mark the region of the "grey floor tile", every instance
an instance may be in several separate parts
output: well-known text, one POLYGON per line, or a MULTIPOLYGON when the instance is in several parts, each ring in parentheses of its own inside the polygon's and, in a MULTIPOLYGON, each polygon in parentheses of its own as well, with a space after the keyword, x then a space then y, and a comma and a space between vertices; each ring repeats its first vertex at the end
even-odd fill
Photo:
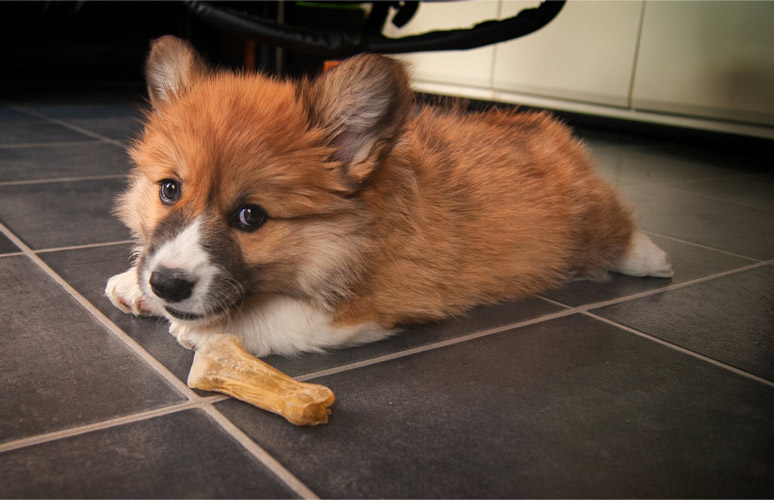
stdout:
POLYGON ((41 253, 40 257, 80 293, 182 381, 186 381, 193 358, 193 352, 181 346, 168 332, 168 322, 161 318, 136 317, 122 312, 113 306, 104 295, 104 289, 108 279, 114 275, 126 271, 130 265, 131 245, 121 245, 45 253, 41 253))
POLYGON ((125 179, 106 179, 102 180, 0 186, 0 220, 33 249, 55 248, 64 246, 121 241, 130 238, 130 233, 117 219, 112 213, 116 198, 125 188, 125 179))
POLYGON ((0 145, 8 144, 31 143, 83 141, 92 139, 91 138, 62 126, 47 121, 22 114, 7 108, 0 108, 0 145))
POLYGON ((0 371, 3 381, 0 388, 0 443, 86 424, 168 405, 185 399, 91 316, 69 295, 24 256, 0 258, 0 330, 0 371))
POLYGON ((691 286, 595 310, 594 313, 680 346, 707 356, 774 382, 774 266, 765 266, 691 286))
POLYGON ((651 236, 652 241, 669 254, 676 274, 672 279, 654 278, 641 278, 626 276, 616 273, 611 273, 609 282, 600 282, 581 281, 569 283, 561 288, 544 294, 548 298, 572 306, 578 306, 615 299, 665 287, 674 284, 682 283, 743 267, 755 263, 755 261, 656 236, 651 236))
POLYGON ((642 229, 750 257, 763 260, 774 258, 774 218, 769 210, 750 207, 718 200, 711 200, 705 197, 686 192, 651 186, 636 186, 634 187, 622 187, 625 197, 634 206, 639 225, 642 229))
POLYGON ((124 141, 136 137, 141 129, 142 110, 143 104, 140 98, 134 101, 111 103, 95 103, 87 105, 79 104, 63 104, 31 105, 26 107, 43 115, 63 121, 109 138, 124 141))
POLYGON ((96 142, 90 143, 71 143, 54 146, 14 148, 0 148, 0 182, 55 179, 60 178, 125 174, 129 169, 129 159, 127 153, 116 145, 96 142))
POLYGON ((670 186, 676 189, 746 206, 774 210, 774 174, 755 174, 728 178, 714 179, 678 183, 670 186))
POLYGON ((5 235, 0 234, 0 254, 16 253, 20 251, 9 239, 4 236, 5 235))
POLYGON ((216 407, 322 497, 454 498, 717 497, 768 497, 774 487, 774 449, 769 444, 774 437, 774 389, 590 318, 574 315, 314 380, 331 387, 338 396, 328 425, 312 428, 295 428, 278 417, 229 399, 216 407))
POLYGON ((251 456, 199 410, 191 410, 85 434, 0 454, 0 469, 4 478, 0 484, 0 497, 7 498, 291 498, 296 496, 267 469, 251 456))
POLYGON ((741 157, 733 158, 717 152, 699 151, 685 147, 656 145, 639 145, 627 147, 592 150, 592 156, 601 175, 609 181, 618 185, 625 185, 635 183, 643 183, 666 184, 715 178, 735 177, 740 175, 765 171, 765 167, 759 160, 741 157))

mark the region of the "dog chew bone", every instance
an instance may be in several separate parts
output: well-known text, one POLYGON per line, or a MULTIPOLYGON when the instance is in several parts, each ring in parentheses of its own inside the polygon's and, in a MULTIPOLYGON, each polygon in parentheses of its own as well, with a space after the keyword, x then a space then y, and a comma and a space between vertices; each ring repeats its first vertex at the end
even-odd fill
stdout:
POLYGON ((328 422, 329 408, 335 397, 330 389, 322 385, 299 382, 270 366, 246 351, 238 337, 226 334, 218 334, 210 338, 196 350, 187 383, 189 387, 210 391, 221 392, 266 410, 279 414, 295 425, 316 425, 328 422))

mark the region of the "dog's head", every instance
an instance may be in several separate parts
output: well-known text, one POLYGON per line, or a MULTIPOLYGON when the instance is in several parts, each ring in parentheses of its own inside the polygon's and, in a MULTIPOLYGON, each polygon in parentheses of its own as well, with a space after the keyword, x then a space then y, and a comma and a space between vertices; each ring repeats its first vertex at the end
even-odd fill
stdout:
POLYGON ((375 55, 362 55, 348 60, 313 81, 287 82, 260 76, 211 71, 188 44, 171 36, 155 40, 146 67, 150 103, 145 130, 129 151, 135 164, 127 192, 119 199, 118 214, 138 238, 138 280, 145 294, 178 320, 202 322, 222 315, 251 296, 275 292, 305 298, 324 306, 345 295, 362 269, 362 259, 368 245, 369 214, 357 196, 379 169, 398 138, 410 109, 411 97, 404 69, 395 61, 375 55))

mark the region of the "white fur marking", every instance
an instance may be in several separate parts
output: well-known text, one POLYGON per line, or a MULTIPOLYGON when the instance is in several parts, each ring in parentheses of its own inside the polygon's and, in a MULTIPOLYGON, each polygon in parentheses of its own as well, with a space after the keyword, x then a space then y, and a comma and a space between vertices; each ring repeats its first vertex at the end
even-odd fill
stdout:
POLYGON ((176 336, 181 344, 189 348, 196 348, 210 335, 227 332, 240 338, 248 351, 258 356, 271 354, 290 355, 302 352, 319 352, 325 349, 346 347, 375 341, 394 334, 396 330, 388 330, 371 323, 342 328, 332 327, 330 314, 306 302, 283 296, 267 296, 259 303, 254 303, 244 310, 234 312, 230 318, 207 325, 189 325, 174 321, 170 324, 170 333, 176 336))
POLYGON ((632 237, 632 241, 627 255, 621 263, 612 270, 632 276, 641 277, 647 276, 667 278, 674 276, 669 256, 666 253, 653 243, 649 237, 639 232, 635 232, 632 237))
POLYGON ((155 301, 164 302, 153 293, 149 284, 150 276, 157 268, 161 266, 171 269, 181 270, 197 280, 191 297, 175 304, 175 309, 196 314, 206 314, 208 304, 210 286, 217 272, 217 268, 212 264, 209 254, 205 251, 201 244, 201 220, 197 219, 173 239, 163 244, 151 257, 140 278, 141 287, 145 293, 155 301))

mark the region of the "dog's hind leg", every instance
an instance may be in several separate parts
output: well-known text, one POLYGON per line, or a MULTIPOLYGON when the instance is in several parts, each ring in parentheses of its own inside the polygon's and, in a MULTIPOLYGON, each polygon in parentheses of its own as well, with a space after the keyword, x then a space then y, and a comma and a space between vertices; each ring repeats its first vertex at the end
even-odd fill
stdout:
POLYGON ((671 278, 674 274, 668 254, 655 245, 648 236, 639 232, 633 232, 629 248, 623 259, 610 270, 631 276, 642 277, 649 276, 654 277, 671 278))

